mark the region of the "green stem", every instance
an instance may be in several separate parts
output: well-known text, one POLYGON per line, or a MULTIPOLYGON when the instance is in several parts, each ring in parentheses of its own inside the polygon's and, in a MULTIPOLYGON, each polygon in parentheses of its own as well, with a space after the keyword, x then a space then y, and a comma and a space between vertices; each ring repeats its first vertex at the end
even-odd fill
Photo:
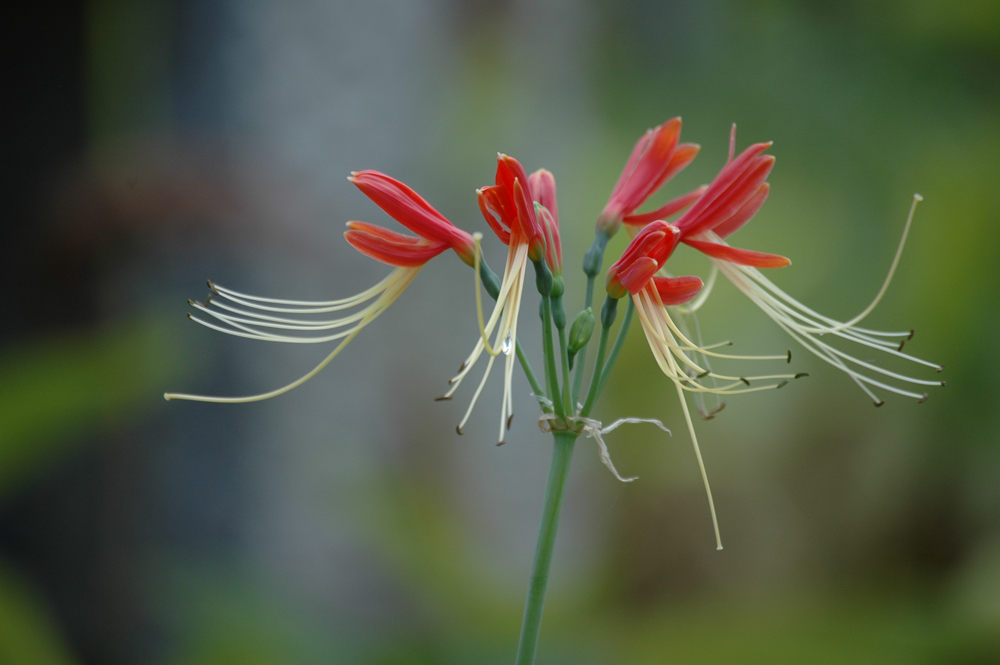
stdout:
POLYGON ((568 356, 565 327, 557 327, 562 365, 562 375, 563 379, 562 392, 562 397, 564 408, 566 413, 575 413, 574 403, 571 399, 571 379, 568 361, 568 356))
MULTIPOLYGON (((573 382, 572 395, 572 404, 576 404, 579 399, 583 381, 587 347, 586 345, 579 350, 575 359, 576 368, 573 382)), ((588 307, 592 307, 594 284, 594 276, 587 275, 586 297, 583 309, 588 307)))
POLYGON ((602 391, 624 343, 634 312, 634 303, 630 295, 625 316, 605 368, 602 372, 597 392, 598 396, 602 391))
POLYGON ((516 665, 532 665, 535 658, 547 586, 563 497, 577 434, 567 430, 557 430, 553 432, 555 438, 552 461, 546 487, 542 516, 526 604, 517 656, 516 665))
MULTIPOLYGON (((540 396, 544 396, 545 392, 541 385, 540 385, 532 367, 526 357, 520 342, 517 342, 515 349, 519 361, 528 380, 534 394, 540 396)), ((543 404, 543 410, 546 410, 544 406, 543 404)))
POLYGON ((556 372, 555 357, 551 321, 551 308, 549 296, 542 296, 541 309, 543 333, 543 351, 548 387, 548 397, 552 400, 555 413, 561 420, 565 420, 565 412, 559 392, 558 379, 556 372))
POLYGON ((590 413, 599 392, 600 382, 610 329, 610 327, 602 327, 598 350, 591 384, 586 401, 580 413, 581 417, 587 417, 590 413))
MULTIPOLYGON (((601 230, 597 230, 592 244, 585 255, 582 267, 587 279, 586 297, 583 309, 592 307, 595 278, 600 272, 606 247, 610 237, 607 233, 601 230)), ((572 404, 576 403, 579 398, 584 376, 586 355, 586 346, 578 352, 576 361, 577 365, 572 392, 572 404)))

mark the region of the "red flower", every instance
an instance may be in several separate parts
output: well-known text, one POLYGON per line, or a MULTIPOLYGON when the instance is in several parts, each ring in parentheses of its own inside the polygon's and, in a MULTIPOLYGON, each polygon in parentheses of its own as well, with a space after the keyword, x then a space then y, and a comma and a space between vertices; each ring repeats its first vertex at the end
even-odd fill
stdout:
POLYGON ((674 278, 654 276, 664 265, 681 239, 681 232, 677 227, 659 219, 647 225, 635 236, 619 260, 608 269, 606 286, 608 294, 614 298, 622 298, 627 292, 633 295, 652 285, 658 292, 664 305, 682 304, 695 296, 703 286, 702 280, 694 275, 674 278))
POLYGON ((494 186, 488 186, 477 190, 480 208, 484 217, 501 241, 508 245, 526 243, 529 247, 529 257, 536 262, 542 259, 544 252, 544 232, 535 213, 534 204, 530 196, 529 179, 522 165, 515 159, 501 153, 498 157, 498 162, 494 186))
MULTIPOLYGON (((700 146, 693 144, 678 144, 681 127, 681 118, 675 118, 647 132, 638 141, 597 223, 597 228, 610 236, 617 232, 621 222, 633 213, 668 180, 690 163, 700 150, 700 146)), ((655 220, 669 215, 657 210, 655 220)), ((678 211, 688 204, 689 200, 674 211, 678 211)), ((678 203, 672 201, 667 208, 678 203)))
POLYGON ((349 229, 344 235, 347 241, 360 252, 378 261, 397 267, 412 267, 421 266, 448 248, 446 243, 401 234, 376 225, 351 220, 347 225, 349 229))
POLYGON ((374 170, 353 172, 349 180, 391 217, 413 232, 419 235, 420 239, 409 237, 372 225, 359 222, 348 223, 350 230, 344 234, 353 247, 375 259, 396 266, 408 266, 421 265, 448 247, 454 250, 465 263, 472 266, 474 262, 474 242, 471 235, 456 227, 413 190, 398 180, 374 170))
POLYGON ((763 204, 769 194, 769 185, 766 180, 774 164, 775 157, 761 154, 772 145, 768 142, 752 145, 734 160, 729 161, 692 207, 674 222, 682 234, 681 241, 711 257, 742 265, 764 268, 776 268, 790 265, 790 260, 782 256, 731 247, 720 241, 739 229, 751 219, 763 204))

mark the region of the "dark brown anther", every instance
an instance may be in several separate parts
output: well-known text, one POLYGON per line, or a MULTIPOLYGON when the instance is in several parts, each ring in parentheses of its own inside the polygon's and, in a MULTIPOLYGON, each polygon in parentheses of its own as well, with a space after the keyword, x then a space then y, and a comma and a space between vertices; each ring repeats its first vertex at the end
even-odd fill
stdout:
POLYGON ((881 406, 884 405, 884 401, 880 400, 873 403, 876 408, 881 406))
POLYGON ((463 361, 458 370, 459 373, 463 371, 464 370, 466 366, 466 362, 463 361))
POLYGON ((913 336, 914 336, 915 330, 911 328, 911 329, 909 336, 905 339, 909 340, 912 340, 913 336))
POLYGON ((921 398, 917 400, 917 404, 925 402, 928 399, 929 395, 928 393, 924 393, 921 398))
POLYGON ((501 446, 505 444, 505 442, 503 439, 496 444, 497 447, 501 446))
POLYGON ((439 396, 434 398, 434 401, 448 401, 452 400, 452 396, 439 396))
POLYGON ((940 385, 943 387, 945 387, 947 386, 947 382, 942 380, 940 385))
POLYGON ((901 340, 898 346, 897 351, 899 351, 901 352, 905 344, 906 339, 902 339, 904 340, 901 340))
POLYGON ((209 288, 214 294, 219 295, 219 292, 216 286, 210 281, 212 280, 207 280, 207 284, 209 288))
POLYGON ((205 303, 204 304, 206 308, 210 305, 212 297, 213 294, 209 293, 206 297, 205 303))
POLYGON ((742 381, 745 385, 749 386, 751 385, 749 380, 744 377, 740 377, 740 381, 742 381))
POLYGON ((938 366, 937 371, 938 372, 940 373, 944 368, 944 365, 942 364, 938 366))
POLYGON ((787 364, 790 364, 792 359, 792 353, 790 349, 788 349, 787 356, 787 364))
POLYGON ((187 314, 187 318, 190 320, 194 320, 193 317, 193 316, 189 311, 187 314))
POLYGON ((194 307, 196 306, 196 302, 191 299, 188 299, 187 302, 188 305, 194 307))
POLYGON ((802 372, 794 375, 793 379, 798 379, 800 378, 809 376, 809 374, 804 372, 802 372))
POLYGON ((456 426, 456 430, 457 434, 462 435, 464 435, 464 431, 462 430, 460 426, 456 426))
MULTIPOLYGON (((513 420, 514 415, 515 414, 511 413, 508 418, 507 421, 507 430, 511 429, 512 418, 513 420)), ((502 444, 503 442, 502 440, 498 445, 502 444)))
POLYGON ((776 385, 776 389, 779 389, 788 384, 788 380, 783 380, 778 384, 776 385))
POLYGON ((710 370, 706 370, 696 376, 697 379, 701 379, 704 378, 710 374, 710 370))

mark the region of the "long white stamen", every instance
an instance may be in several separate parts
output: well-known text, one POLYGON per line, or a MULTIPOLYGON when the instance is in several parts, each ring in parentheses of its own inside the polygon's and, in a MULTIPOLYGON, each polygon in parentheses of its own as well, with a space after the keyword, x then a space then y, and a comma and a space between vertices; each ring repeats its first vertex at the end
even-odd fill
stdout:
POLYGON ((516 344, 517 324, 527 262, 528 246, 524 243, 517 243, 509 248, 504 272, 495 306, 488 320, 484 322, 482 307, 481 282, 479 273, 481 257, 480 243, 482 235, 477 233, 473 235, 475 243, 474 263, 477 316, 479 336, 473 350, 463 363, 457 375, 450 379, 450 388, 442 398, 451 398, 484 351, 490 358, 487 369, 459 426, 459 430, 468 419, 491 370, 495 357, 503 353, 507 355, 504 365, 504 387, 502 395, 499 444, 503 442, 505 430, 513 414, 512 382, 513 378, 514 357, 511 353, 516 344))
POLYGON ((393 279, 393 273, 386 277, 380 282, 366 290, 348 298, 329 301, 311 301, 279 299, 255 296, 246 294, 209 282, 209 287, 216 293, 234 300, 241 299, 249 301, 288 305, 312 308, 335 307, 342 305, 359 302, 370 299, 388 288, 389 284, 393 279))
MULTIPOLYGON (((336 336, 343 339, 332 352, 311 370, 298 379, 280 388, 264 393, 242 397, 220 397, 174 393, 165 393, 164 398, 168 400, 175 399, 219 403, 243 403, 265 400, 283 394, 308 381, 325 367, 345 348, 362 329, 381 314, 402 294, 419 272, 422 266, 407 268, 397 268, 384 280, 377 285, 381 291, 377 301, 364 310, 362 316, 355 327, 336 336)), ((255 336, 232 330, 226 330, 204 321, 194 319, 203 325, 235 335, 270 341, 278 341, 272 336, 266 336, 262 333, 255 336)), ((299 338, 289 337, 280 341, 295 342, 314 342, 317 338, 299 338)), ((362 302, 371 299, 367 296, 362 302)))
POLYGON ((713 261, 733 284, 756 304, 785 331, 810 352, 849 375, 878 406, 883 402, 863 384, 872 385, 905 396, 921 400, 925 399, 927 395, 906 390, 876 380, 845 365, 841 358, 867 369, 895 379, 920 385, 935 385, 941 382, 916 379, 883 369, 854 357, 821 340, 819 336, 827 333, 913 362, 937 369, 937 365, 902 353, 895 347, 881 345, 863 335, 855 334, 853 329, 811 311, 776 287, 754 269, 714 259, 713 261), (808 317, 804 313, 813 315, 824 323, 808 317))
POLYGON ((693 314, 701 308, 707 300, 713 289, 717 279, 719 272, 718 268, 713 265, 708 278, 703 287, 694 300, 686 305, 677 306, 678 311, 684 314, 693 314))

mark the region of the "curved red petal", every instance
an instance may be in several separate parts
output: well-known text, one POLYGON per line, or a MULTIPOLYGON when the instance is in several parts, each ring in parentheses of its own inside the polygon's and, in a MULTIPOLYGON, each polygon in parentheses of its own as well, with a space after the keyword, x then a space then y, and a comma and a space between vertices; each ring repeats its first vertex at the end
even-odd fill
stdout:
POLYGON ((549 211, 557 229, 559 221, 556 193, 556 182, 552 173, 543 168, 536 171, 529 176, 528 183, 532 199, 543 206, 549 211))
POLYGON ((657 271, 659 267, 655 259, 648 257, 640 257, 619 272, 618 278, 623 288, 633 294, 641 290, 650 280, 657 271))
POLYGON ((360 232, 365 234, 382 238, 388 241, 400 244, 408 244, 415 245, 422 242, 421 238, 405 235, 385 228, 377 225, 359 221, 348 221, 346 224, 350 230, 360 232))
POLYGON ((734 215, 724 222, 713 229, 716 234, 723 238, 730 236, 745 225, 755 215, 766 200, 769 193, 770 184, 765 182, 750 199, 734 215))
POLYGON ((696 296, 703 286, 703 282, 698 276, 682 276, 673 278, 654 276, 652 282, 659 295, 661 302, 665 305, 679 305, 687 302, 696 296))
POLYGON ((477 190, 477 195, 479 206, 484 218, 490 227, 502 242, 506 245, 510 245, 510 220, 505 218, 504 208, 502 198, 499 193, 499 186, 489 186, 477 190))
POLYGON ((412 267, 421 266, 448 248, 448 244, 443 242, 427 241, 417 244, 395 242, 379 235, 373 235, 361 230, 349 230, 344 234, 347 241, 356 249, 363 254, 378 261, 398 267, 412 267))
POLYGON ((737 213, 758 191, 773 167, 775 159, 770 155, 758 157, 751 161, 744 172, 737 177, 724 192, 720 193, 712 203, 703 210, 700 216, 685 228, 678 219, 678 224, 684 231, 685 235, 696 235, 719 226, 737 213))
POLYGON ((759 143, 751 146, 721 170, 702 197, 675 223, 685 235, 694 235, 693 226, 701 223, 709 209, 720 197, 724 197, 734 183, 750 169, 755 159, 765 150, 770 147, 771 143, 759 143))
POLYGON ((698 241, 684 238, 683 242, 709 256, 734 263, 760 268, 778 268, 787 266, 792 263, 788 258, 778 255, 752 251, 704 241, 698 241))
POLYGON ((659 220, 663 220, 682 211, 700 198, 707 189, 707 186, 703 186, 671 201, 654 211, 647 213, 626 216, 623 220, 624 223, 634 226, 643 226, 653 221, 659 220))

